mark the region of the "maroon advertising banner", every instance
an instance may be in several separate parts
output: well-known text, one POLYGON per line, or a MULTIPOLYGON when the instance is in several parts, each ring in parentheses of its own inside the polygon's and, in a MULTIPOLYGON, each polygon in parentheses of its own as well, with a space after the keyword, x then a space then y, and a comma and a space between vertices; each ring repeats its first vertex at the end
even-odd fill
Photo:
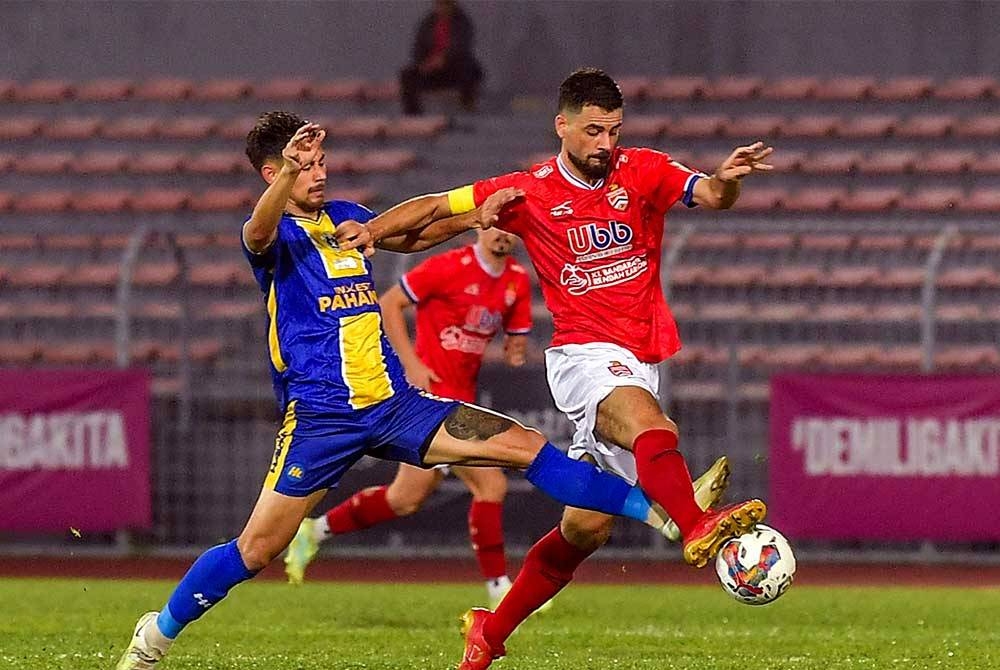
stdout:
POLYGON ((792 538, 968 541, 999 540, 1000 534, 1000 377, 968 376, 892 376, 782 375, 772 378, 770 429, 770 520, 792 538))
POLYGON ((73 530, 97 532, 129 528, 147 528, 151 525, 149 376, 143 371, 94 370, 78 371, 0 370, 0 531, 65 532, 73 530))

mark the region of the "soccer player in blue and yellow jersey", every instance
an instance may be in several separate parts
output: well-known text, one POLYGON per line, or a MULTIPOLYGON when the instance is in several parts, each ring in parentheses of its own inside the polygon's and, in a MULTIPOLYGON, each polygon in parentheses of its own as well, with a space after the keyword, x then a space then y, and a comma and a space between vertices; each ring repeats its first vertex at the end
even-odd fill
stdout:
MULTIPOLYGON (((357 203, 324 200, 325 175, 322 128, 285 112, 264 114, 247 137, 247 155, 268 185, 242 230, 243 247, 266 299, 268 318, 268 349, 277 399, 284 416, 260 496, 240 537, 207 550, 195 561, 160 612, 145 613, 136 626, 131 642, 118 663, 117 670, 147 670, 159 662, 182 629, 224 598, 232 587, 253 577, 285 549, 308 512, 359 458, 369 455, 424 467, 446 464, 521 468, 531 483, 564 504, 634 518, 661 529, 664 522, 640 489, 583 461, 571 460, 537 433, 502 415, 468 404, 438 397, 407 384, 401 364, 384 334, 369 261, 360 250, 342 248, 365 233, 363 224, 375 215, 357 203)), ((453 217, 428 216, 428 224, 379 240, 378 247, 403 252, 421 250, 471 228, 492 226, 504 206, 521 195, 517 189, 503 189, 485 199, 478 209, 453 217)))

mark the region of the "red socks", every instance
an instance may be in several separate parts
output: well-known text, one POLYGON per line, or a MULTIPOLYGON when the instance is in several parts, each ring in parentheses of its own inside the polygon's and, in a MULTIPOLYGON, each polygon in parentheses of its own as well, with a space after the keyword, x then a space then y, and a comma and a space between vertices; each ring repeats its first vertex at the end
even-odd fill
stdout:
POLYGON ((678 439, 677 434, 665 429, 652 429, 643 432, 637 436, 633 444, 633 451, 636 462, 639 484, 651 499, 661 505, 677 525, 685 538, 703 513, 695 501, 690 474, 682 455, 677 449, 678 439))
POLYGON ((386 496, 387 486, 365 488, 325 514, 331 534, 341 534, 363 529, 398 517, 389 505, 386 496))
POLYGON ((494 614, 486 620, 483 630, 485 639, 494 648, 499 648, 522 621, 561 590, 571 580, 576 567, 593 552, 579 549, 568 542, 557 526, 533 546, 525 556, 524 563, 510 591, 504 598, 494 614))
POLYGON ((473 500, 469 509, 468 520, 470 537, 483 577, 488 580, 507 575, 504 547, 504 538, 502 522, 502 503, 479 501, 473 500))

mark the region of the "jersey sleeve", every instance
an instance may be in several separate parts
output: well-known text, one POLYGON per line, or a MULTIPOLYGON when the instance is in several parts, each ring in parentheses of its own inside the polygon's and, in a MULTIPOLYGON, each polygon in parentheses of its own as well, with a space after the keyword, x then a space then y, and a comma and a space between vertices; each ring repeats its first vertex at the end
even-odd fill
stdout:
POLYGON ((694 187, 698 180, 708 176, 703 173, 692 169, 672 159, 668 154, 648 149, 643 151, 643 160, 641 164, 641 172, 645 186, 654 204, 659 208, 665 211, 679 201, 688 207, 696 207, 693 197, 694 187))
POLYGON ((520 274, 518 282, 515 300, 511 308, 505 315, 504 323, 505 331, 508 335, 523 335, 529 333, 532 328, 532 296, 531 286, 526 274, 520 274))
POLYGON ((399 283, 401 288, 411 302, 416 303, 426 300, 440 291, 442 287, 447 285, 449 279, 454 273, 454 268, 450 258, 450 254, 435 255, 422 262, 401 277, 399 283))
MULTIPOLYGON (((448 192, 449 203, 453 214, 457 214, 469 211, 478 207, 491 195, 501 189, 509 187, 525 188, 527 172, 516 172, 481 180, 469 185, 458 188, 448 192)), ((496 227, 514 234, 520 234, 519 230, 523 223, 521 214, 524 210, 524 201, 522 199, 510 204, 501 211, 496 227)))

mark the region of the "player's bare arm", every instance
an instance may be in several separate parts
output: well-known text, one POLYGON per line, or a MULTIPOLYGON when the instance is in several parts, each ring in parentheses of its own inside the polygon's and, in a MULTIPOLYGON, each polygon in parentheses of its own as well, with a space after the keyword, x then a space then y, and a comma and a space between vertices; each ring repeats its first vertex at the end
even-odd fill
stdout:
POLYGON ((363 225, 347 227, 340 225, 337 230, 337 241, 341 248, 347 250, 362 247, 369 253, 377 246, 405 252, 422 250, 434 245, 429 242, 439 243, 466 230, 477 228, 487 229, 496 224, 503 208, 525 194, 520 189, 506 188, 497 191, 487 198, 480 207, 469 211, 454 208, 447 194, 432 194, 416 197, 399 204, 363 225), (412 248, 405 245, 408 238, 411 243, 420 241, 427 246, 412 248), (423 228, 423 233, 414 238, 405 234, 423 228), (438 229, 431 225, 440 221, 438 229), (387 240, 394 248, 384 245, 387 240))
POLYGON ((504 341, 504 355, 506 363, 513 367, 519 367, 525 364, 527 356, 528 336, 524 335, 507 335, 504 341))
POLYGON ((407 330, 405 311, 414 304, 399 286, 395 285, 383 294, 379 301, 382 317, 383 328, 392 346, 402 362, 407 378, 413 385, 429 391, 431 382, 441 382, 439 376, 418 357, 407 330))
POLYGON ((266 165, 262 168, 262 174, 270 184, 258 201, 250 218, 244 226, 243 231, 244 240, 249 250, 255 253, 262 253, 274 242, 279 222, 287 204, 296 180, 301 172, 309 169, 320 156, 322 143, 326 132, 316 123, 307 123, 297 130, 295 134, 289 141, 282 153, 283 162, 280 168, 275 170, 274 166, 266 165))
POLYGON ((773 147, 765 147, 764 143, 758 141, 753 144, 736 148, 709 179, 701 179, 694 185, 693 196, 694 202, 701 206, 713 209, 729 209, 739 198, 742 178, 755 172, 772 170, 773 166, 764 161, 773 153, 773 147))

